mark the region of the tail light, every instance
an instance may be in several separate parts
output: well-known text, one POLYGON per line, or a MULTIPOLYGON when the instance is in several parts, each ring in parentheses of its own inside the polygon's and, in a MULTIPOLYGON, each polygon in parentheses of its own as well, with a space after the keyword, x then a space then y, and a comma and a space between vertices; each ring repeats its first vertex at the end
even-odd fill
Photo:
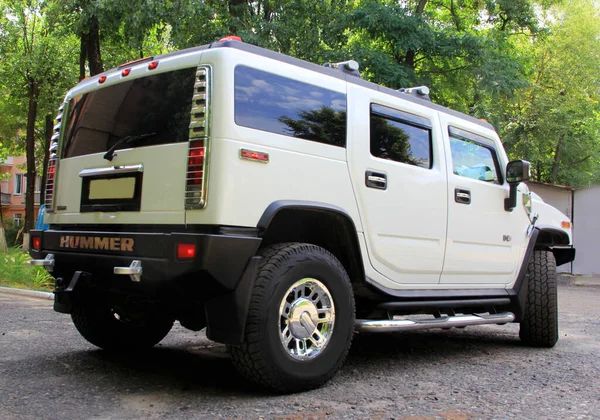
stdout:
POLYGON ((57 172, 58 150, 58 145, 60 134, 60 130, 63 117, 64 104, 59 107, 59 113, 56 117, 56 123, 54 127, 54 132, 51 139, 51 143, 49 151, 50 155, 48 163, 45 191, 45 200, 46 212, 51 213, 53 212, 54 196, 56 191, 55 184, 57 172))
POLYGON ((31 242, 32 248, 33 250, 38 251, 41 249, 41 237, 39 236, 32 236, 31 242))
POLYGON ((191 120, 189 130, 189 142, 185 197, 185 205, 186 209, 200 209, 205 207, 206 202, 208 167, 208 158, 210 139, 209 125, 210 111, 210 80, 211 68, 208 66, 199 66, 197 70, 191 114, 191 120))

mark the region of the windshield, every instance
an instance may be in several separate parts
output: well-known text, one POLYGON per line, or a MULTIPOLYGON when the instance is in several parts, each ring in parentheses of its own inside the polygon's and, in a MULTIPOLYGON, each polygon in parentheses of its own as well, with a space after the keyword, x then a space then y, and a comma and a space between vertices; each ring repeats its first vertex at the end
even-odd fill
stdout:
POLYGON ((75 97, 70 102, 62 157, 67 158, 121 149, 187 141, 189 137, 190 116, 196 67, 139 78, 110 86, 75 97))

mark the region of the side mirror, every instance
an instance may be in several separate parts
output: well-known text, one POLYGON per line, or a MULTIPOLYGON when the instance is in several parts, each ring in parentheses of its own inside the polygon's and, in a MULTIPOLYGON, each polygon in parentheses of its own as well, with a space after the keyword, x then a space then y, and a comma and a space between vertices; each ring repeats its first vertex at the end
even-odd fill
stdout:
POLYGON ((530 162, 522 160, 518 160, 516 161, 512 161, 507 164, 506 173, 507 183, 518 185, 519 183, 529 181, 530 177, 530 162))
POLYGON ((530 177, 530 162, 522 160, 518 160, 516 161, 512 161, 507 164, 506 173, 506 178, 510 188, 509 193, 509 197, 505 199, 505 210, 511 212, 517 206, 517 188, 520 183, 523 182, 529 181, 530 177))

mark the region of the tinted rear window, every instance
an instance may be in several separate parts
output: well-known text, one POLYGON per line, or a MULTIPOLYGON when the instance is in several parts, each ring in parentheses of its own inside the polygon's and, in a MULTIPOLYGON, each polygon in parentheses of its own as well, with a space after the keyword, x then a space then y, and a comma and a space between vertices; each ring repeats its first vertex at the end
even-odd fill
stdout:
POLYGON ((235 121, 237 125, 288 136, 296 137, 335 146, 346 147, 346 95, 341 93, 245 66, 236 66, 235 71, 235 121))
POLYGON ((63 157, 73 157, 106 151, 122 138, 129 137, 130 142, 124 142, 116 149, 147 146, 187 141, 189 137, 190 116, 196 67, 144 77, 107 87, 73 98, 70 103, 68 116, 62 128, 66 130, 63 157))

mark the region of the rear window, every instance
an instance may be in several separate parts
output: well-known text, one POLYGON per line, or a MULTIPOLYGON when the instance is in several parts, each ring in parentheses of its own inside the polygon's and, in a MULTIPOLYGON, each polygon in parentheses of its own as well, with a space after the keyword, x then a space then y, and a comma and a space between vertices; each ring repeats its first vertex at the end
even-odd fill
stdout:
POLYGON ((235 123, 241 126, 341 147, 346 147, 346 95, 327 89, 245 66, 236 66, 235 71, 235 123))
POLYGON ((148 146, 187 141, 189 137, 190 116, 196 67, 139 78, 110 86, 73 98, 69 104, 68 116, 62 130, 66 130, 63 157, 67 158, 97 153, 105 152, 121 140, 116 150, 127 148, 148 146))

